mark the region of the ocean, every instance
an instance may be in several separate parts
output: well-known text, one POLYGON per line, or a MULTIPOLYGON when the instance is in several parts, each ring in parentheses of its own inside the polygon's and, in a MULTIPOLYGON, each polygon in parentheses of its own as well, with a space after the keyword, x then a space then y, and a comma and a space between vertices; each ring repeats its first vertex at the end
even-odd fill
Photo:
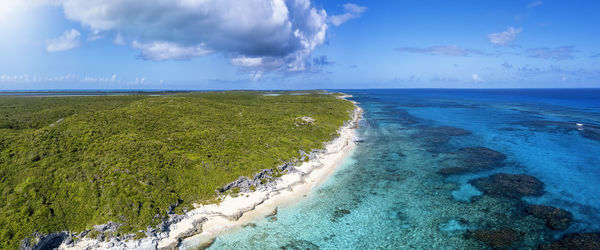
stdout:
POLYGON ((366 113, 357 134, 364 139, 341 167, 322 185, 305 198, 292 205, 279 208, 277 214, 240 229, 232 230, 219 236, 210 249, 428 249, 536 248, 570 233, 600 231, 600 89, 535 89, 491 90, 403 89, 383 89, 379 90, 339 90, 352 95, 366 113))

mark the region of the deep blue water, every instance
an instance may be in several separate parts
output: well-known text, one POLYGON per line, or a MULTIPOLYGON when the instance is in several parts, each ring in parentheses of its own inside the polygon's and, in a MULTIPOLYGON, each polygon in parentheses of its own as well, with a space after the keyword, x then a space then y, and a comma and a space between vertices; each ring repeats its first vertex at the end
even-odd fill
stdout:
POLYGON ((419 90, 396 90, 347 90, 365 111, 359 134, 366 141, 359 144, 351 156, 324 185, 296 204, 280 209, 276 217, 256 222, 256 227, 248 227, 223 234, 217 238, 211 249, 372 249, 425 248, 436 249, 487 248, 496 244, 477 236, 503 229, 518 235, 501 247, 533 248, 569 233, 600 231, 600 90, 419 90), (544 183, 542 193, 511 198, 501 191, 496 194, 482 192, 470 181, 498 173, 522 174, 534 177, 544 183), (526 211, 529 204, 543 204, 563 209, 572 213, 573 219, 566 229, 554 230, 549 228, 545 219, 535 217, 526 211), (457 168, 463 170, 450 174, 442 171, 457 168), (497 160, 491 160, 490 152, 496 152, 497 160))

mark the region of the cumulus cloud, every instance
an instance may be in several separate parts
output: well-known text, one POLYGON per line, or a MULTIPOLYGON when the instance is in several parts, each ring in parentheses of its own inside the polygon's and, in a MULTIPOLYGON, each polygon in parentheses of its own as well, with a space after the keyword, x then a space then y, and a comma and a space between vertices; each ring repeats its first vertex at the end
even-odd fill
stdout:
POLYGON ((146 60, 161 61, 169 59, 180 60, 188 60, 191 58, 205 55, 211 53, 204 44, 199 44, 197 45, 184 47, 172 42, 167 42, 159 41, 147 43, 141 43, 137 41, 132 42, 132 47, 141 50, 141 57, 146 60))
POLYGON ((360 17, 362 13, 364 13, 367 9, 367 7, 361 6, 352 3, 348 3, 343 5, 343 6, 345 13, 338 15, 334 15, 329 18, 330 22, 335 26, 339 26, 344 23, 352 19, 354 19, 360 17))
POLYGON ((432 46, 423 48, 415 47, 404 47, 396 48, 397 51, 402 52, 417 53, 433 55, 459 56, 468 56, 474 54, 480 55, 484 53, 477 50, 463 48, 458 46, 452 45, 442 45, 440 46, 432 46))
POLYGON ((505 46, 510 44, 510 43, 516 39, 516 37, 522 30, 521 28, 517 29, 513 27, 509 27, 506 31, 504 31, 487 35, 487 38, 490 43, 501 46, 505 46))
POLYGON ((254 58, 244 57, 240 57, 232 59, 232 64, 237 66, 252 67, 258 66, 263 64, 263 58, 259 57, 254 58))
POLYGON ((532 8, 537 7, 543 4, 543 1, 539 0, 535 1, 534 1, 528 4, 527 6, 528 8, 532 8))
POLYGON ((232 65, 248 69, 255 71, 270 70, 274 70, 280 68, 284 64, 284 60, 279 58, 269 57, 251 57, 239 56, 231 60, 232 65))
POLYGON ((81 36, 80 32, 74 29, 65 31, 59 38, 51 39, 46 41, 47 46, 46 49, 49 52, 53 52, 69 50, 80 46, 80 36, 81 36))
MULTIPOLYGON (((291 71, 299 71, 304 69, 312 51, 318 46, 324 43, 328 26, 326 11, 312 6, 310 0, 141 0, 116 1, 94 0, 62 0, 62 5, 66 18, 76 21, 93 30, 116 32, 126 37, 135 37, 136 41, 131 45, 141 51, 141 58, 152 60, 185 60, 207 54, 211 51, 220 52, 232 58, 254 58, 266 64, 240 64, 241 67, 249 67, 248 70, 281 69, 291 71)), ((350 5, 347 9, 358 13, 356 8, 350 5)))
POLYGON ((527 52, 528 53, 530 57, 544 59, 548 59, 561 60, 572 59, 575 57, 572 55, 575 51, 575 50, 573 46, 561 46, 563 47, 551 48, 536 48, 528 49, 527 52))

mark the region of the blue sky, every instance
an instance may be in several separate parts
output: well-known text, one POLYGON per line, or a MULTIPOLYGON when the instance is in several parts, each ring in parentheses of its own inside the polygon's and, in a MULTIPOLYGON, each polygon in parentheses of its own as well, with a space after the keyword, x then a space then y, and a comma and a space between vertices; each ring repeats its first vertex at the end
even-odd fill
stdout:
POLYGON ((0 5, 0 89, 9 90, 36 89, 303 89, 326 88, 504 88, 569 87, 600 87, 600 58, 599 1, 318 1, 296 0, 117 0, 3 0, 0 5))

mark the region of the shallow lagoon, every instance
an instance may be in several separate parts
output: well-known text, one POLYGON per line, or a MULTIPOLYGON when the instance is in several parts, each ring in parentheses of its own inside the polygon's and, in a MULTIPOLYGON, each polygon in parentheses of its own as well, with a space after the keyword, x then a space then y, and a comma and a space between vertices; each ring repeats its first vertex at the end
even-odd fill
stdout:
POLYGON ((600 193, 597 189, 600 185, 600 143, 599 139, 600 109, 599 90, 358 90, 348 91, 365 111, 365 117, 358 135, 366 141, 359 144, 353 154, 324 185, 296 204, 279 209, 278 214, 241 229, 226 233, 217 238, 211 249, 231 249, 282 248, 286 249, 429 248, 440 249, 502 247, 535 247, 572 232, 591 232, 600 230, 600 193), (505 173, 531 176, 544 183, 541 196, 521 187, 519 195, 509 197, 479 190, 476 186, 481 184, 475 180, 489 176, 496 173, 505 173), (572 219, 565 230, 550 229, 543 218, 533 216, 528 209, 530 204, 542 204, 566 210, 572 214, 572 219))

